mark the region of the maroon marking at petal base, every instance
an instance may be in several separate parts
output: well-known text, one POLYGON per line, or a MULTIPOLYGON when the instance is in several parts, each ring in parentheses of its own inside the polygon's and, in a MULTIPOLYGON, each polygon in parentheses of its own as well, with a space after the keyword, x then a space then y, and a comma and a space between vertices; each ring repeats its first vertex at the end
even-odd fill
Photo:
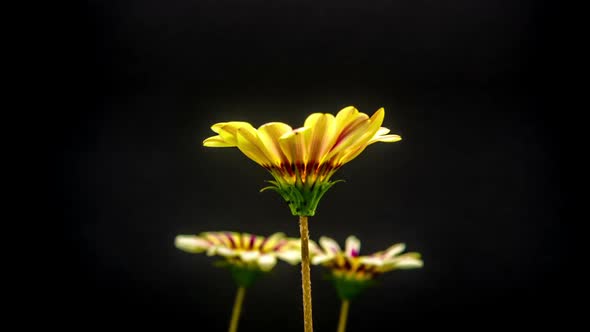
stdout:
POLYGON ((247 249, 252 249, 254 248, 254 244, 256 236, 255 235, 251 235, 250 239, 249 248, 247 249))
POLYGON ((230 242, 231 248, 233 249, 237 248, 236 243, 234 241, 232 235, 231 237, 231 233, 227 232, 225 233, 224 233, 230 242))

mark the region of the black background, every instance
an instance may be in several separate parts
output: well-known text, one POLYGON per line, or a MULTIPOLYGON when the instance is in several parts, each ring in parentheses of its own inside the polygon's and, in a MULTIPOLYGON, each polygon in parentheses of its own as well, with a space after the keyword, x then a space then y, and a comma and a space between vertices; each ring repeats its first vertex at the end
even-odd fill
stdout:
MULTIPOLYGON (((350 307, 349 331, 371 330, 367 326, 382 325, 397 330, 405 326, 422 327, 433 323, 442 328, 479 329, 490 326, 534 326, 552 321, 568 321, 561 311, 567 302, 561 289, 569 236, 562 214, 566 201, 562 193, 560 140, 563 124, 553 109, 550 66, 551 6, 541 1, 364 1, 172 1, 88 1, 85 28, 79 31, 81 45, 88 46, 89 63, 77 75, 82 83, 73 89, 80 106, 58 119, 66 130, 60 140, 58 207, 64 206, 67 257, 72 257, 60 290, 69 297, 69 312, 95 323, 148 327, 156 323, 181 324, 195 330, 226 330, 235 290, 228 273, 212 266, 212 257, 188 254, 173 248, 174 235, 213 230, 234 230, 267 235, 278 230, 297 237, 297 220, 277 194, 257 192, 271 176, 235 149, 208 149, 201 146, 213 123, 241 119, 256 126, 276 120, 300 127, 308 113, 335 112, 351 104, 370 115, 381 106, 386 110, 384 125, 405 139, 397 144, 374 144, 336 174, 347 182, 330 189, 310 223, 312 240, 326 234, 342 243, 352 233, 362 239, 361 253, 370 253, 404 241, 410 250, 423 253, 424 269, 394 272, 381 276, 380 286, 369 290, 350 307)), ((299 270, 283 263, 247 293, 240 331, 295 331, 303 329, 299 270)), ((312 270, 315 330, 335 330, 339 307, 337 296, 319 267, 312 270)))

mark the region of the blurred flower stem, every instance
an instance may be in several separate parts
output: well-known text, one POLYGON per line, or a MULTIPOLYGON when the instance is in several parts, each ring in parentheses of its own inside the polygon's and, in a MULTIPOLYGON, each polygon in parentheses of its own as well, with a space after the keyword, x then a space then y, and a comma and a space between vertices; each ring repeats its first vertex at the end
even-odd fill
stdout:
POLYGON ((233 307, 231 319, 229 328, 229 332, 237 332, 240 315, 245 294, 246 288, 242 286, 241 286, 239 287, 238 287, 233 307))
POLYGON ((347 300, 343 299, 342 302, 341 306, 339 322, 337 332, 345 332, 346 328, 348 313, 350 304, 349 300, 347 300))
POLYGON ((308 216, 299 216, 300 225, 301 247, 301 265, 302 281, 303 301, 304 323, 304 332, 313 332, 312 305, 311 283, 310 272, 309 243, 308 216))

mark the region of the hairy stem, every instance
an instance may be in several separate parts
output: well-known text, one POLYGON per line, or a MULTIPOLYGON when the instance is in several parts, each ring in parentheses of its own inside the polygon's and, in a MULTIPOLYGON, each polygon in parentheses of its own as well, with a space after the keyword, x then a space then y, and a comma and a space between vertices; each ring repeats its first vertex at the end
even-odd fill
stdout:
POLYGON ((304 332, 313 332, 312 307, 311 280, 310 275, 309 241, 308 216, 300 216, 300 224, 301 246, 301 268, 302 280, 303 302, 304 324, 304 332))

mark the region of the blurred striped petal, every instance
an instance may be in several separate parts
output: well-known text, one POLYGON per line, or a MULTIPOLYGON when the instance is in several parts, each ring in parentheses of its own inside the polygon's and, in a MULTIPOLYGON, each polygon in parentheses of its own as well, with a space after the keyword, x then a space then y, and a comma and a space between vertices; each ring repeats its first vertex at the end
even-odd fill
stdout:
POLYGON ((391 246, 383 252, 383 254, 382 258, 385 259, 389 259, 399 254, 405 250, 406 246, 404 243, 398 243, 391 246))
POLYGON ((266 255, 261 255, 258 259, 257 264, 258 262, 258 265, 262 271, 268 271, 270 270, 276 265, 277 261, 275 256, 273 255, 268 254, 266 255))
POLYGON ((353 236, 350 236, 346 239, 345 244, 345 252, 347 256, 352 257, 357 257, 359 256, 360 248, 360 241, 357 237, 353 236))
MULTIPOLYGON (((308 245, 310 255, 314 255, 321 254, 323 253, 321 249, 313 240, 309 240, 308 245)), ((299 243, 301 242, 299 241, 298 241, 299 243)), ((300 245, 299 246, 300 248, 300 245)))
POLYGON ((212 245, 227 245, 227 242, 225 238, 221 237, 219 237, 217 233, 213 232, 207 232, 200 235, 202 236, 202 237, 210 242, 211 242, 212 245))
POLYGON ((175 246, 179 249, 187 252, 194 253, 199 253, 204 251, 211 246, 208 242, 196 236, 190 235, 179 235, 175 237, 175 246))
POLYGON ((285 261, 290 264, 294 265, 299 263, 301 259, 301 256, 300 251, 294 250, 287 250, 285 251, 281 251, 276 254, 278 258, 279 258, 285 261))
POLYGON ((212 247, 209 247, 206 254, 209 256, 212 256, 216 254, 217 250, 218 247, 214 246, 210 246, 212 247))
POLYGON ((335 258, 335 255, 316 255, 310 258, 313 265, 317 265, 322 264, 331 260, 335 258))
POLYGON ((224 247, 218 246, 220 247, 216 247, 215 253, 218 255, 226 257, 233 257, 238 255, 239 253, 236 251, 226 247, 224 247))
POLYGON ((241 251, 240 253, 240 257, 242 261, 249 263, 254 261, 257 260, 260 255, 260 252, 258 251, 241 251))
POLYGON ((319 241, 321 246, 325 252, 326 254, 331 255, 339 253, 342 251, 340 247, 337 242, 332 239, 328 237, 322 236, 319 241))
POLYGON ((262 245, 260 250, 263 252, 273 251, 275 247, 276 247, 280 240, 284 239, 284 233, 275 233, 266 238, 262 245))
POLYGON ((362 264, 370 265, 379 267, 385 264, 383 259, 376 256, 362 256, 364 257, 360 257, 359 260, 362 264))
POLYGON ((397 257, 394 261, 395 267, 397 269, 408 269, 419 268, 423 267, 423 262, 421 259, 409 256, 399 256, 401 257, 397 257))
POLYGON ((240 237, 240 248, 244 250, 254 250, 254 246, 256 241, 256 236, 252 234, 246 233, 242 233, 240 237))

